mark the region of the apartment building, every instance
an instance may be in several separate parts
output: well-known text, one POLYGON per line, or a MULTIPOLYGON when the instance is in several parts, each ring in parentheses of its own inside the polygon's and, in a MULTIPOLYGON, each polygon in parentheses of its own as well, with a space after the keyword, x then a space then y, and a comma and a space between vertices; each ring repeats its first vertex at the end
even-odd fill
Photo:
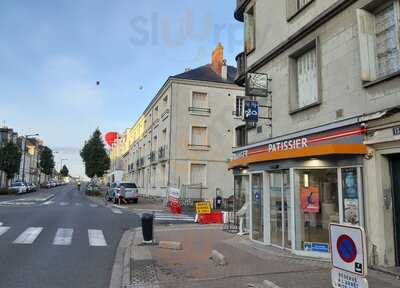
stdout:
POLYGON ((236 137, 234 127, 238 126, 241 121, 241 101, 244 95, 244 89, 233 82, 237 68, 225 64, 223 47, 220 43, 213 52, 211 63, 194 69, 188 69, 183 73, 168 78, 131 130, 125 132, 113 146, 110 153, 113 162, 124 171, 124 181, 134 181, 140 188, 142 194, 155 196, 166 197, 167 187, 174 187, 181 188, 189 185, 198 187, 204 199, 214 199, 216 194, 227 197, 233 194, 233 175, 228 169, 228 162, 236 137), (134 138, 130 132, 132 129, 137 131, 134 138))
POLYGON ((242 147, 233 148, 234 157, 230 163, 234 176, 235 192, 248 198, 250 223, 249 232, 252 240, 291 250, 294 254, 321 257, 329 257, 328 223, 349 223, 362 226, 367 230, 369 265, 400 266, 400 136, 399 108, 400 104, 400 44, 399 40, 400 12, 398 0, 289 0, 281 1, 237 0, 236 19, 245 23, 244 52, 237 56, 238 68, 236 83, 246 87, 246 99, 259 101, 259 121, 255 124, 237 127, 244 133, 242 147), (254 87, 265 90, 264 94, 254 93, 254 87))

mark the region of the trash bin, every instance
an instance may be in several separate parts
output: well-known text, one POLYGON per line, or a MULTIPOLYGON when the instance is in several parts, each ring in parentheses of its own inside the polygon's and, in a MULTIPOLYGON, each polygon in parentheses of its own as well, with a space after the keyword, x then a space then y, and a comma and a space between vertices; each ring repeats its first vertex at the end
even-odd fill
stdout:
POLYGON ((142 228, 143 237, 144 241, 152 241, 153 239, 153 216, 152 214, 144 213, 141 218, 142 228))

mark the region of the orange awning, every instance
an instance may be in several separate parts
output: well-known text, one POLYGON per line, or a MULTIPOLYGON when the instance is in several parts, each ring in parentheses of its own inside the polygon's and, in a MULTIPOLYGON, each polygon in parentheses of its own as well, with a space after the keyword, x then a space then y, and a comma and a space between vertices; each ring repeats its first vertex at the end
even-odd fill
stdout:
POLYGON ((239 167, 248 166, 249 164, 269 161, 290 159, 311 157, 333 155, 362 155, 367 154, 367 147, 363 144, 327 144, 323 145, 312 146, 304 148, 292 150, 287 150, 272 152, 267 151, 254 154, 248 156, 240 159, 233 160, 229 162, 229 169, 234 169, 232 168, 239 167))

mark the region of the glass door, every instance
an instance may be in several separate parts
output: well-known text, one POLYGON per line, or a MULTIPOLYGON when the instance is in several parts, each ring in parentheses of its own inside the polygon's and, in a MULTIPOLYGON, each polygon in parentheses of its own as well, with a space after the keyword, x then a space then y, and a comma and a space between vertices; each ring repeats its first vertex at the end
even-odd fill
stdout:
POLYGON ((252 240, 263 242, 264 240, 264 215, 263 211, 264 207, 263 202, 264 201, 263 196, 263 173, 258 173, 256 174, 252 174, 251 182, 251 186, 252 192, 251 190, 252 220, 252 240))
POLYGON ((270 192, 270 226, 271 244, 276 245, 280 247, 286 248, 290 248, 291 244, 290 239, 290 231, 289 227, 290 219, 290 180, 289 171, 285 170, 286 171, 273 172, 269 174, 270 192))

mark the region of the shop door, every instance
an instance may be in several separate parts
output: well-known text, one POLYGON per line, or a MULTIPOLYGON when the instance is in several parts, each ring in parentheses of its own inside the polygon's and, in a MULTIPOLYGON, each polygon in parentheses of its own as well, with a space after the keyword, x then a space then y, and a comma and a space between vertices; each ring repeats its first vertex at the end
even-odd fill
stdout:
POLYGON ((273 172, 269 174, 270 192, 270 222, 271 244, 276 245, 280 247, 286 248, 290 248, 290 236, 289 226, 290 219, 289 215, 290 211, 290 190, 289 171, 281 171, 279 172, 273 172))
POLYGON ((252 240, 263 242, 264 240, 264 214, 263 212, 264 208, 263 201, 264 203, 263 190, 263 173, 258 173, 256 174, 252 174, 251 183, 251 201, 252 205, 251 209, 252 217, 252 231, 251 229, 252 236, 252 240))
POLYGON ((400 153, 391 159, 391 170, 393 190, 393 200, 394 228, 396 255, 396 265, 400 267, 400 153))

